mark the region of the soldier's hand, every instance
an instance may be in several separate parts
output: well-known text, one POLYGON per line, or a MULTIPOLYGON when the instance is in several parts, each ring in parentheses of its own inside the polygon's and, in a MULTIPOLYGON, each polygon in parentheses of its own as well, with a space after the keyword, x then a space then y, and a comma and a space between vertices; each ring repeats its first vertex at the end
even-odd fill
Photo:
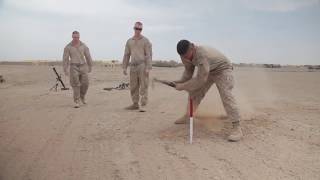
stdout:
POLYGON ((175 83, 175 89, 179 91, 180 91, 184 90, 182 84, 180 83, 175 83))
POLYGON ((123 73, 126 77, 127 73, 127 70, 125 69, 124 68, 123 73))

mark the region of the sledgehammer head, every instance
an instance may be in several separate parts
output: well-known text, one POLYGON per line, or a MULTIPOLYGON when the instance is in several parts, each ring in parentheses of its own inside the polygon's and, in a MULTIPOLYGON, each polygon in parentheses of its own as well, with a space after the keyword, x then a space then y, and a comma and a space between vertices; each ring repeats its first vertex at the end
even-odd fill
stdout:
POLYGON ((165 80, 161 80, 156 78, 153 78, 152 85, 153 86, 154 86, 154 82, 157 82, 171 87, 175 88, 176 86, 176 84, 174 82, 165 80))

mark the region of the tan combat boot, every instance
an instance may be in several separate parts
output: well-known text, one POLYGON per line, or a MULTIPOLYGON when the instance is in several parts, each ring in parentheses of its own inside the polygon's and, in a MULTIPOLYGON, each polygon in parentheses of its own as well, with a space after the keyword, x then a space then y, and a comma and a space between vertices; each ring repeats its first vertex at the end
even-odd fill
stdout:
POLYGON ((86 102, 85 98, 80 98, 80 99, 83 105, 84 103, 84 105, 88 103, 86 102))
POLYGON ((188 124, 189 122, 189 118, 185 113, 185 115, 178 119, 173 123, 177 124, 188 124))
POLYGON ((135 103, 125 108, 127 110, 138 110, 139 108, 139 104, 137 103, 135 103))
POLYGON ((141 102, 141 106, 146 106, 147 104, 147 102, 143 102, 145 101, 141 102))
POLYGON ((140 112, 146 112, 147 110, 147 103, 145 102, 141 102, 141 105, 139 109, 140 112))
POLYGON ((74 107, 75 108, 79 108, 80 106, 79 101, 76 101, 74 107))
POLYGON ((229 136, 228 139, 229 141, 234 142, 240 141, 243 136, 242 130, 239 122, 237 123, 233 123, 233 126, 232 131, 229 136))

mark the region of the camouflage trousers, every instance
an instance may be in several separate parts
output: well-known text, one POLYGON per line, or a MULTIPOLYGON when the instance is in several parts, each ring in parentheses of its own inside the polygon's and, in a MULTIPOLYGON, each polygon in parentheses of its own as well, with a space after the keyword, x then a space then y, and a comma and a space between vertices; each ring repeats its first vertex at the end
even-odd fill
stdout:
POLYGON ((80 100, 80 98, 85 98, 89 85, 88 70, 88 66, 85 64, 71 64, 70 67, 70 85, 72 86, 73 90, 73 94, 74 102, 79 102, 80 100))
POLYGON ((211 73, 209 75, 207 82, 200 88, 196 90, 189 92, 189 95, 195 104, 195 105, 199 105, 205 95, 213 84, 215 83, 218 90, 225 110, 231 122, 240 122, 240 116, 239 111, 236 100, 232 91, 234 86, 234 78, 231 69, 229 69, 221 72, 217 74, 211 73))
POLYGON ((131 65, 130 68, 130 90, 131 96, 133 103, 139 103, 140 95, 141 97, 141 103, 143 104, 148 102, 148 91, 149 77, 145 72, 146 66, 143 62, 142 64, 136 65, 131 65))

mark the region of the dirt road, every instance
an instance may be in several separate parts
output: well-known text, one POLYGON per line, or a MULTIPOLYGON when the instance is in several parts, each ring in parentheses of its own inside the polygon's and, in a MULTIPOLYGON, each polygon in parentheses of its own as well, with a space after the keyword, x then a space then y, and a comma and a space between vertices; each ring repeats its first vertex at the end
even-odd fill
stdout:
MULTIPOLYGON (((297 179, 316 180, 320 178, 320 72, 277 72, 265 69, 239 68, 235 69, 236 85, 235 91, 240 107, 245 138, 242 142, 229 143, 226 138, 231 126, 225 115, 216 87, 212 87, 202 104, 196 118, 194 144, 188 145, 188 126, 173 124, 174 120, 181 116, 187 103, 187 95, 159 84, 153 89, 149 88, 150 102, 147 112, 126 111, 123 108, 131 103, 128 90, 120 91, 107 91, 101 90, 105 87, 118 85, 120 81, 127 80, 121 74, 121 70, 116 68, 95 67, 91 76, 91 83, 87 99, 89 104, 78 109, 72 108, 72 91, 48 92, 49 88, 53 85, 55 77, 51 69, 46 66, 7 66, 1 65, 0 72, 8 82, 0 85, 0 180, 122 180, 126 179, 149 180, 168 180, 181 179, 188 180, 233 179, 254 180, 297 179)), ((167 79, 178 79, 183 68, 155 68, 151 75, 167 79)), ((61 67, 57 68, 61 72, 61 67)))

